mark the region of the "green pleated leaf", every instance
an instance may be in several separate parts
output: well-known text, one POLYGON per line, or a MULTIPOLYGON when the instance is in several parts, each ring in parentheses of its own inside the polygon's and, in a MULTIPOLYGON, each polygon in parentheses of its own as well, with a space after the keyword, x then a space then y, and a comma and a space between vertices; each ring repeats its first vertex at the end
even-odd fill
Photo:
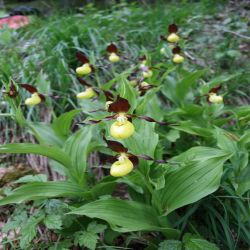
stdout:
POLYGON ((1 145, 0 148, 0 154, 35 154, 44 156, 54 160, 65 166, 63 167, 70 168, 71 166, 71 161, 69 157, 62 150, 58 148, 53 146, 37 144, 27 143, 12 143, 14 144, 9 144, 1 145))
POLYGON ((52 126, 55 132, 59 135, 63 137, 67 137, 70 133, 70 129, 72 121, 76 115, 77 115, 82 111, 78 109, 74 110, 72 110, 68 112, 64 113, 54 120, 52 126))
POLYGON ((79 182, 82 182, 84 178, 84 172, 86 171, 87 163, 87 158, 89 151, 90 147, 91 149, 92 129, 94 127, 87 126, 82 128, 72 135, 65 143, 64 150, 66 154, 70 156, 72 162, 72 166, 73 166, 72 170, 74 173, 75 179, 76 177, 79 182))
POLYGON ((166 174, 165 181, 165 188, 160 191, 160 195, 165 214, 167 214, 182 206, 195 202, 215 191, 219 186, 221 177, 223 173, 223 163, 231 156, 227 152, 217 149, 205 147, 194 147, 178 156, 171 159, 170 164, 170 171, 166 174))
POLYGON ((136 154, 145 154, 151 157, 154 157, 154 153, 157 145, 159 141, 159 136, 155 131, 155 124, 146 121, 138 120, 134 122, 134 123, 136 127, 136 131, 133 135, 133 136, 129 138, 124 140, 124 145, 128 147, 130 151, 136 154), (141 136, 143 135, 151 135, 149 136, 141 136), (149 145, 151 146, 149 148, 148 144, 149 145))
POLYGON ((98 218, 107 221, 115 231, 123 232, 138 231, 142 230, 149 231, 161 231, 170 237, 178 237, 179 231, 169 228, 165 228, 161 227, 160 222, 157 214, 153 208, 146 205, 133 201, 122 200, 110 198, 111 199, 99 200, 95 201, 87 204, 81 207, 74 209, 70 214, 84 215, 91 218, 98 218))
POLYGON ((50 124, 42 123, 33 123, 29 124, 30 129, 31 128, 34 135, 41 144, 52 145, 60 147, 63 145, 64 141, 60 136, 56 134, 56 133, 53 129, 50 124))
POLYGON ((183 241, 185 246, 185 250, 219 250, 219 248, 214 244, 204 239, 200 238, 200 236, 191 234, 190 233, 186 233, 183 238, 183 241))
POLYGON ((19 203, 30 200, 35 200, 43 198, 60 197, 78 197, 83 195, 85 190, 77 184, 65 181, 60 181, 56 182, 52 181, 50 182, 38 182, 26 184, 16 189, 8 196, 0 200, 0 206, 12 203, 19 203))
POLYGON ((177 83, 176 88, 176 96, 182 104, 189 92, 191 87, 194 86, 195 82, 199 79, 200 79, 201 76, 205 74, 206 70, 201 70, 197 71, 189 73, 188 74, 181 82, 177 83))
POLYGON ((191 121, 183 121, 179 122, 178 126, 173 127, 177 130, 182 131, 189 134, 196 135, 203 137, 211 137, 213 134, 213 130, 211 129, 199 126, 195 123, 191 121))

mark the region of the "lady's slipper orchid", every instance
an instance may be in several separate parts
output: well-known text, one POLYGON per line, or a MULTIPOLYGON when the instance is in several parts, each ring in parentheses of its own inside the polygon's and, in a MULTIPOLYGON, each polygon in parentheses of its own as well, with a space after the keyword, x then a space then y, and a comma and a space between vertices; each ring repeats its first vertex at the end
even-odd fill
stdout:
POLYGON ((180 39, 180 38, 177 34, 178 28, 176 24, 171 24, 170 26, 169 24, 168 30, 169 34, 166 39, 167 39, 168 42, 173 43, 178 43, 180 39))
POLYGON ((130 79, 129 84, 134 87, 137 85, 137 81, 135 80, 131 80, 130 79))
POLYGON ((143 73, 142 73, 144 78, 148 78, 152 77, 153 73, 152 70, 148 69, 147 71, 143 71, 143 73))
POLYGON ((155 87, 155 86, 144 81, 142 82, 140 82, 138 86, 138 89, 140 93, 140 97, 141 96, 145 95, 146 92, 151 89, 155 87))
POLYGON ((33 106, 38 104, 42 101, 38 93, 33 93, 29 99, 28 97, 25 101, 25 104, 29 106, 33 106))
POLYGON ((86 75, 92 72, 92 70, 89 64, 90 63, 85 63, 83 66, 79 67, 76 68, 76 73, 80 76, 86 75))
POLYGON ((133 169, 133 168, 137 166, 139 161, 139 158, 146 160, 154 161, 158 163, 165 163, 165 161, 163 160, 155 160, 152 158, 146 155, 136 155, 128 152, 128 148, 125 147, 119 142, 108 140, 104 137, 103 138, 107 144, 107 147, 119 154, 113 157, 109 157, 113 163, 110 169, 110 174, 115 177, 121 177, 126 175, 130 173, 133 169))
POLYGON ((110 175, 116 177, 121 177, 126 175, 130 173, 133 169, 133 164, 126 156, 124 157, 120 156, 117 161, 112 164, 110 171, 110 175))
POLYGON ((116 114, 109 116, 106 117, 101 120, 89 120, 84 123, 95 124, 100 122, 103 120, 109 120, 116 119, 116 120, 111 126, 110 130, 110 134, 115 138, 119 139, 123 139, 128 138, 133 135, 134 131, 135 131, 134 126, 131 121, 132 121, 132 118, 136 118, 148 121, 149 122, 155 122, 161 125, 168 125, 168 123, 166 122, 159 122, 150 117, 144 116, 140 116, 133 114, 127 114, 128 110, 130 109, 130 105, 128 101, 125 99, 118 96, 116 100, 116 101, 111 102, 108 106, 108 112, 112 112, 116 113, 116 114))
POLYGON ((184 60, 184 58, 181 54, 181 48, 179 46, 175 46, 177 47, 173 48, 172 52, 174 55, 172 59, 172 60, 174 63, 179 64, 183 62, 184 60))
POLYGON ((219 95, 217 95, 217 93, 221 88, 222 87, 220 83, 219 85, 211 89, 207 95, 207 98, 208 102, 217 104, 222 103, 223 103, 223 96, 219 95))
POLYGON ((76 68, 76 73, 80 76, 88 75, 89 74, 93 71, 94 71, 94 67, 90 64, 89 65, 89 60, 82 52, 78 51, 76 54, 77 59, 84 65, 81 66, 76 68))
POLYGON ((184 61, 184 57, 178 54, 176 54, 172 57, 174 58, 172 59, 174 63, 179 64, 183 62, 184 61))
POLYGON ((122 114, 118 114, 117 121, 116 121, 111 125, 110 132, 111 136, 117 139, 124 139, 128 138, 133 135, 133 134, 135 130, 134 126, 128 119, 125 115, 121 113, 122 114))
POLYGON ((118 49, 116 45, 112 43, 106 47, 108 48, 106 49, 108 53, 110 53, 109 57, 109 61, 113 63, 119 62, 120 60, 120 58, 117 53, 118 53, 118 49))
POLYGON ((153 76, 153 72, 149 66, 147 66, 148 63, 145 55, 142 57, 138 59, 141 61, 141 62, 139 66, 139 68, 142 72, 143 79, 144 78, 149 78, 153 76))
POLYGON ((109 61, 115 63, 115 62, 119 62, 120 61, 120 57, 115 53, 111 53, 109 57, 109 61))
POLYGON ((96 96, 96 92, 92 89, 94 88, 86 88, 86 90, 82 92, 77 94, 77 98, 80 99, 90 99, 96 96))
POLYGON ((145 81, 144 82, 144 77, 139 78, 137 75, 137 72, 136 71, 134 72, 130 75, 129 75, 127 79, 128 79, 130 85, 134 87, 137 87, 139 92, 140 96, 142 96, 149 90, 154 87, 156 86, 149 84, 145 81))
POLYGON ((219 103, 223 103, 223 97, 219 95, 218 95, 215 93, 210 93, 208 97, 209 102, 217 104, 219 103))
POLYGON ((20 86, 25 89, 32 94, 31 97, 30 97, 25 100, 25 104, 29 106, 34 106, 40 103, 45 101, 45 96, 39 93, 37 89, 33 86, 28 84, 21 84, 20 86))

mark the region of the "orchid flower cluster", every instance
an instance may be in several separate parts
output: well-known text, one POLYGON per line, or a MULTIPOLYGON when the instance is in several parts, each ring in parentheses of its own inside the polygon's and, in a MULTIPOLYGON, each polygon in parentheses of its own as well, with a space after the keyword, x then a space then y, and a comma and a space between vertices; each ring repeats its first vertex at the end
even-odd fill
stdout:
MULTIPOLYGON (((111 91, 103 90, 102 88, 94 86, 86 81, 83 77, 87 76, 95 71, 95 66, 90 63, 90 61, 84 53, 78 51, 75 56, 81 64, 75 71, 79 82, 81 84, 85 87, 84 91, 76 94, 76 99, 88 99, 97 98, 102 93, 105 95, 106 99, 105 107, 100 110, 112 113, 108 116, 107 116, 100 120, 88 120, 81 123, 86 124, 96 124, 102 122, 102 121, 115 120, 109 128, 109 132, 112 137, 116 139, 123 140, 132 136, 135 132, 135 127, 133 123, 133 119, 140 119, 157 123, 161 125, 170 125, 166 122, 160 122, 148 116, 142 116, 129 112, 131 106, 128 100, 118 95, 115 97, 111 91)), ((131 172, 138 163, 138 158, 142 158, 148 160, 153 160, 151 157, 143 155, 138 156, 128 152, 128 149, 118 142, 108 140, 104 137, 105 140, 109 148, 119 154, 115 156, 116 160, 111 167, 110 172, 112 176, 118 177, 126 175, 131 172)), ((129 83, 138 90, 139 94, 142 96, 149 90, 155 86, 146 82, 154 75, 153 71, 154 67, 150 67, 148 58, 144 55, 143 57, 139 58, 139 62, 136 69, 128 77, 129 83)), ((178 44, 181 39, 178 33, 178 28, 176 24, 172 24, 168 26, 168 35, 163 37, 162 39, 167 41, 172 49, 173 56, 172 61, 177 64, 184 62, 184 57, 178 44)), ((25 100, 25 104, 29 106, 33 106, 45 101, 45 96, 39 92, 34 86, 27 84, 19 84, 18 86, 29 92, 31 96, 25 100)), ((117 46, 113 42, 106 47, 107 58, 110 63, 116 63, 122 60, 123 58, 120 54, 117 46)), ((209 103, 223 103, 223 97, 217 94, 217 93, 221 86, 220 85, 210 90, 206 96, 209 103)), ((5 91, 6 95, 11 98, 16 98, 18 95, 18 91, 15 84, 12 82, 8 91, 5 91)), ((155 161, 159 163, 163 161, 155 161)))
MULTIPOLYGON (((181 40, 180 36, 178 34, 178 27, 176 24, 172 24, 168 26, 168 35, 166 36, 161 36, 161 39, 167 41, 169 44, 170 42, 169 46, 172 50, 173 56, 172 61, 177 64, 179 64, 183 62, 185 60, 183 54, 179 45, 178 45, 180 40, 181 40)), ((161 52, 164 52, 164 48, 163 48, 161 52)))

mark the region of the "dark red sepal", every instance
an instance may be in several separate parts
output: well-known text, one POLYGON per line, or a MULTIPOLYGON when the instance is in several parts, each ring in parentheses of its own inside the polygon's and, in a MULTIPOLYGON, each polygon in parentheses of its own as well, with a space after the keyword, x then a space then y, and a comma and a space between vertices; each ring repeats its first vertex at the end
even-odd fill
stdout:
POLYGON ((106 101, 113 101, 114 100, 114 96, 112 92, 110 91, 102 90, 106 98, 106 101))
POLYGON ((222 87, 222 85, 220 84, 210 90, 209 93, 217 93, 219 89, 220 90, 222 87))
POLYGON ((113 156, 105 154, 99 152, 99 155, 100 163, 103 165, 107 163, 111 163, 112 165, 116 160, 117 162, 117 156, 113 156))
POLYGON ((165 36, 161 35, 160 34, 160 39, 164 41, 166 41, 167 40, 165 36))
POLYGON ((116 101, 109 105, 108 110, 109 112, 113 112, 117 113, 122 112, 127 112, 130 108, 131 107, 127 99, 125 99, 119 96, 118 95, 116 101))
POLYGON ((87 82, 83 79, 79 77, 77 77, 78 81, 84 86, 86 86, 91 87, 92 85, 87 82))
POLYGON ((76 123, 79 124, 83 124, 87 125, 100 123, 101 122, 105 120, 111 120, 115 118, 115 115, 111 115, 113 116, 109 116, 102 118, 104 119, 98 120, 85 120, 87 121, 76 123))
POLYGON ((106 52, 113 53, 117 53, 118 51, 118 49, 116 45, 112 43, 111 44, 107 46, 106 50, 108 51, 106 52))
POLYGON ((109 148, 113 151, 119 153, 127 153, 128 151, 129 150, 120 143, 120 142, 109 140, 106 139, 104 135, 103 138, 104 140, 107 144, 108 148, 109 148))
POLYGON ((29 92, 33 94, 34 93, 38 92, 38 91, 34 86, 27 84, 20 84, 21 87, 25 89, 29 92))
POLYGON ((94 71, 95 73, 95 67, 92 65, 90 65, 90 67, 93 73, 94 71))
POLYGON ((182 49, 178 46, 176 46, 176 47, 172 49, 172 53, 175 54, 180 54, 181 50, 182 49))
POLYGON ((147 55, 144 55, 138 59, 141 61, 143 61, 147 59, 146 56, 147 55))
POLYGON ((133 164, 135 166, 137 166, 139 162, 139 160, 137 156, 132 154, 127 154, 129 159, 133 164))
POLYGON ((149 122, 154 122, 161 125, 169 125, 169 123, 167 122, 163 122, 157 121, 154 119, 150 117, 146 116, 138 116, 134 115, 134 117, 137 117, 139 119, 145 120, 149 122))
POLYGON ((45 102, 46 99, 44 95, 39 93, 38 95, 43 103, 44 102, 45 102))
POLYGON ((137 156, 137 157, 145 160, 153 161, 157 163, 161 163, 162 164, 167 162, 164 160, 156 160, 149 156, 142 154, 138 155, 137 156))
POLYGON ((153 89, 151 88, 157 87, 153 85, 141 86, 139 85, 140 96, 144 96, 148 90, 153 89))
POLYGON ((76 54, 77 59, 82 63, 85 64, 85 63, 89 63, 89 59, 87 58, 83 52, 77 51, 76 54))
POLYGON ((178 26, 175 24, 170 24, 168 27, 168 32, 171 33, 176 33, 178 30, 178 26))

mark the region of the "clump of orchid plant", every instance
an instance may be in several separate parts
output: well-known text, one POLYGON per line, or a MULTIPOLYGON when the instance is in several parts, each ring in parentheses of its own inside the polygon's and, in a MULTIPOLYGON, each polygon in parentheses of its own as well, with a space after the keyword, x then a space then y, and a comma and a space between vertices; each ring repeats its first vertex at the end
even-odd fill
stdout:
POLYGON ((178 30, 178 26, 176 24, 172 24, 168 26, 168 30, 169 34, 166 38, 167 41, 171 43, 178 43, 180 40, 180 38, 178 34, 177 35, 178 30))
POLYGON ((93 98, 97 96, 97 92, 96 90, 97 88, 92 87, 92 85, 88 83, 88 82, 83 79, 79 77, 77 78, 80 84, 86 87, 85 89, 86 90, 79 93, 77 93, 76 97, 79 99, 89 99, 93 98))
POLYGON ((223 96, 219 95, 217 95, 218 90, 221 89, 222 86, 220 85, 217 86, 211 89, 207 95, 207 98, 208 102, 216 104, 223 103, 223 96))
MULTIPOLYGON (((166 41, 170 43, 169 46, 170 49, 172 49, 173 56, 172 61, 177 64, 179 64, 183 62, 184 61, 184 57, 182 53, 181 54, 181 49, 178 45, 180 38, 178 34, 177 35, 178 30, 178 26, 176 24, 172 24, 168 26, 168 36, 161 36, 161 39, 166 41)), ((160 51, 161 54, 165 54, 165 49, 163 46, 160 51)))
MULTIPOLYGON (((27 84, 19 84, 18 86, 26 90, 30 93, 31 93, 31 97, 27 98, 25 101, 25 105, 30 106, 34 106, 40 104, 40 103, 45 101, 45 96, 42 94, 38 92, 37 88, 34 87, 34 86, 27 84)), ((11 98, 16 98, 19 94, 19 93, 13 81, 11 81, 11 84, 8 91, 4 91, 5 95, 6 95, 11 98)))
POLYGON ((33 95, 30 96, 32 97, 30 97, 25 100, 25 104, 29 106, 34 106, 38 104, 40 104, 40 103, 45 101, 45 96, 43 94, 39 93, 37 89, 33 86, 28 84, 21 84, 19 85, 33 95))
POLYGON ((85 55, 85 54, 79 51, 76 54, 77 59, 82 63, 82 66, 76 68, 76 72, 78 76, 82 76, 87 75, 94 71, 94 69, 93 65, 91 65, 89 60, 85 55))
POLYGON ((177 64, 179 64, 183 62, 184 60, 184 56, 182 55, 181 48, 178 46, 176 46, 176 47, 172 49, 173 56, 172 61, 177 64))
POLYGON ((109 57, 108 58, 110 62, 115 63, 120 61, 120 56, 118 54, 118 50, 117 46, 113 43, 109 44, 111 45, 108 45, 106 49, 109 54, 109 57))
POLYGON ((145 78, 149 78, 153 76, 153 73, 152 68, 147 65, 148 63, 146 56, 144 56, 138 59, 141 61, 139 68, 142 73, 142 77, 145 78))

